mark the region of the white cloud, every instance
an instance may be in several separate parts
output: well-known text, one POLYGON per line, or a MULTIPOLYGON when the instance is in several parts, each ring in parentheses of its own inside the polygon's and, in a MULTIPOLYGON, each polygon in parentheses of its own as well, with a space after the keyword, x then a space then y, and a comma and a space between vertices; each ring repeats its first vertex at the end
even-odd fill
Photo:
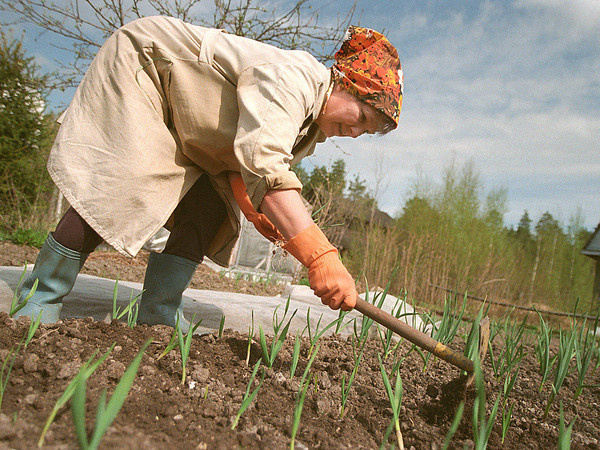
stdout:
POLYGON ((558 31, 573 38, 583 38, 582 34, 588 37, 598 39, 598 32, 600 29, 600 2, 597 0, 516 0, 514 4, 516 8, 521 8, 541 12, 547 20, 546 25, 551 25, 558 31))
MULTIPOLYGON (((577 206, 582 206, 588 228, 594 228, 600 218, 600 106, 596 100, 600 95, 598 76, 600 47, 576 34, 574 30, 588 31, 595 26, 597 15, 591 2, 577 2, 566 23, 559 27, 564 9, 573 2, 516 1, 517 9, 504 2, 483 2, 477 11, 463 9, 444 14, 429 11, 403 17, 397 31, 389 38, 406 51, 402 61, 405 74, 406 92, 398 131, 382 138, 338 141, 351 156, 345 158, 349 173, 357 172, 370 182, 373 178, 367 165, 375 147, 384 146, 391 156, 388 166, 391 185, 379 201, 385 211, 397 212, 408 195, 416 172, 420 170, 435 179, 455 158, 460 164, 471 160, 481 173, 486 189, 508 187, 509 209, 505 219, 510 223, 516 223, 526 208, 534 218, 548 210, 567 217, 577 206), (592 17, 576 19, 586 13, 592 17)), ((327 144, 316 152, 323 154, 322 163, 345 155, 327 144)))

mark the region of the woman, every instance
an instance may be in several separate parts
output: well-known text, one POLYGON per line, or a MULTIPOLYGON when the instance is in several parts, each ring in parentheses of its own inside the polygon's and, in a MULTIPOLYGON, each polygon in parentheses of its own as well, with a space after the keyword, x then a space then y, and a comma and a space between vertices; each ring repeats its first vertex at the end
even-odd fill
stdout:
POLYGON ((103 240, 125 255, 135 256, 144 244, 162 225, 172 231, 163 253, 150 253, 138 319, 141 323, 174 325, 182 310, 182 295, 204 255, 225 266, 239 232, 239 208, 267 238, 286 243, 282 246, 308 268, 311 288, 332 309, 352 310, 357 295, 353 279, 339 259, 337 252, 307 213, 300 195, 302 185, 289 166, 314 152, 315 144, 335 135, 357 137, 365 133, 384 133, 396 127, 402 101, 402 75, 396 49, 379 32, 357 27, 350 27, 331 71, 306 52, 284 50, 217 30, 194 26, 173 18, 152 17, 135 20, 116 31, 105 43, 90 66, 64 116, 48 162, 49 173, 71 205, 40 251, 33 271, 20 290, 20 299, 26 298, 37 278, 37 290, 18 315, 37 317, 41 310, 42 322, 55 322, 59 317, 63 297, 69 293, 86 258, 103 240))

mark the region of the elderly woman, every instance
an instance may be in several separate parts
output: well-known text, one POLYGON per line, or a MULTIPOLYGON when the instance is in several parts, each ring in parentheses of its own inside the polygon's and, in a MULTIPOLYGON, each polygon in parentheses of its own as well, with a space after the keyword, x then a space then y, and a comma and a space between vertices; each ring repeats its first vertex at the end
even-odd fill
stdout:
POLYGON ((19 295, 24 300, 38 279, 37 289, 18 315, 41 316, 43 322, 55 322, 59 317, 63 297, 69 293, 89 253, 104 240, 122 254, 135 256, 144 244, 162 225, 171 231, 164 251, 149 255, 138 319, 141 323, 174 325, 182 310, 182 295, 204 255, 225 266, 240 230, 240 209, 264 236, 279 243, 309 269, 310 288, 332 309, 352 310, 357 296, 354 280, 339 259, 338 254, 305 209, 300 193, 302 186, 290 166, 313 153, 316 144, 332 136, 359 136, 365 133, 386 133, 396 127, 402 102, 402 74, 396 49, 377 31, 351 26, 330 70, 306 52, 285 50, 217 30, 194 26, 173 18, 153 17, 135 20, 116 31, 99 51, 83 79, 66 113, 60 119, 61 125, 48 162, 49 173, 71 205, 41 249, 31 276, 24 282, 19 295))

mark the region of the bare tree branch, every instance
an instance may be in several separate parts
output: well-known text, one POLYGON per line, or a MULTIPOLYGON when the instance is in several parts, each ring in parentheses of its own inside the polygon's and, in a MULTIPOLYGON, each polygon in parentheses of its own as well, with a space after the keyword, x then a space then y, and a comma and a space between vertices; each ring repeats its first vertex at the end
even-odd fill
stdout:
MULTIPOLYGON (((233 33, 286 49, 301 49, 309 52, 322 62, 330 60, 355 12, 356 4, 332 25, 320 26, 318 10, 312 7, 309 0, 294 0, 282 3, 280 7, 272 9, 261 6, 258 0, 215 0, 211 2, 194 0, 0 0, 0 11, 7 12, 17 17, 17 23, 32 24, 43 32, 49 32, 59 38, 60 45, 54 46, 72 54, 72 59, 66 62, 58 61, 61 68, 55 86, 63 88, 77 85, 98 48, 118 28, 134 19, 151 15, 162 15, 176 17, 188 22, 209 27, 221 28, 233 33)), ((0 20, 1 26, 11 25, 8 20, 0 20)))

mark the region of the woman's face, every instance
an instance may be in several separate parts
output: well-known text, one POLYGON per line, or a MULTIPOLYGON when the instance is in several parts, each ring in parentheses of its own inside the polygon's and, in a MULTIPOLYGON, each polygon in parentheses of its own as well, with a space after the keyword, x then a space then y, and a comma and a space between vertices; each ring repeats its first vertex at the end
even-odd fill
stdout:
POLYGON ((342 88, 338 85, 336 85, 321 113, 315 121, 327 137, 340 136, 346 136, 355 138, 365 133, 373 134, 377 132, 377 120, 376 113, 373 108, 359 100, 359 99, 342 88))

